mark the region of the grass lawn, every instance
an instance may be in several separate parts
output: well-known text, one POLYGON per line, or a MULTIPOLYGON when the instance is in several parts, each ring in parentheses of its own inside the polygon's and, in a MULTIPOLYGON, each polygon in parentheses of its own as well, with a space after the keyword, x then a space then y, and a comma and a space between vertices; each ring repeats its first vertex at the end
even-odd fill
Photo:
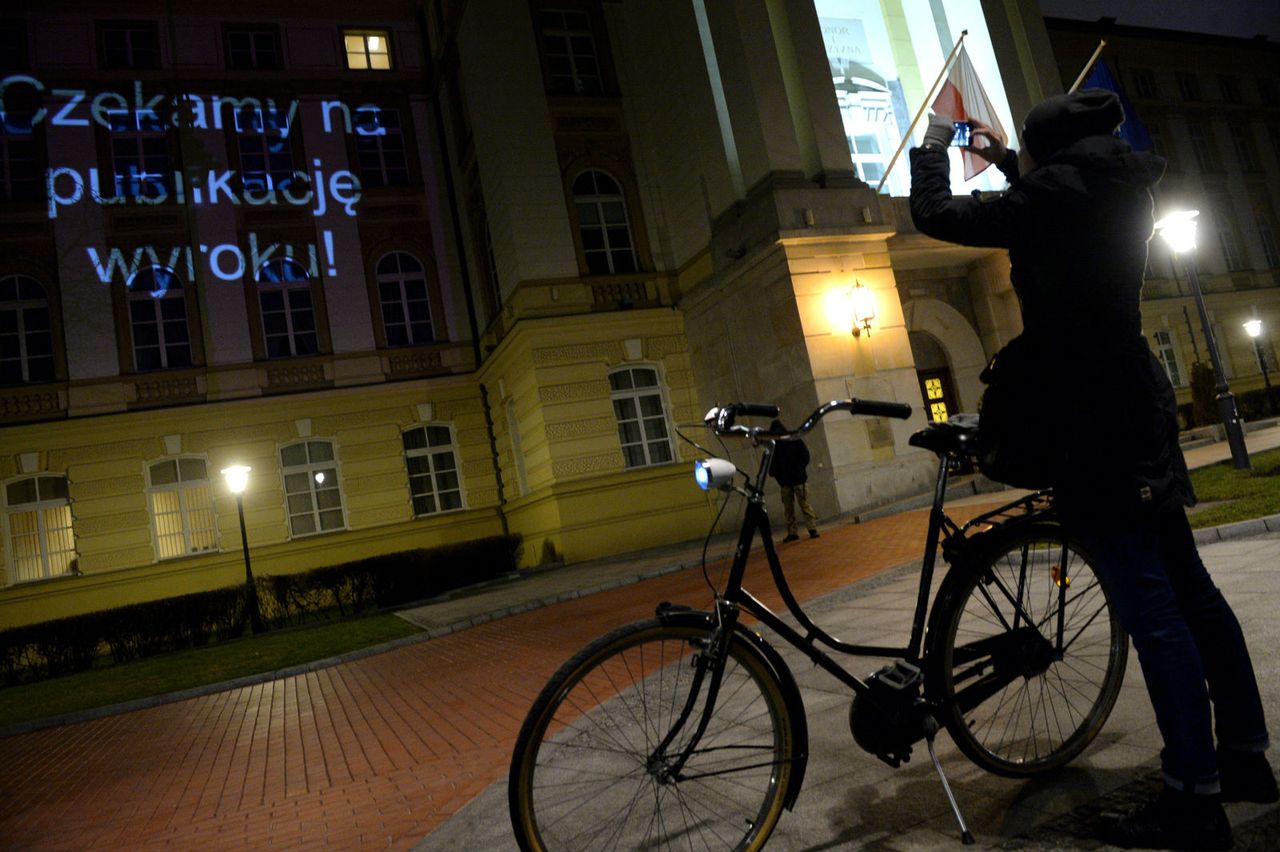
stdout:
POLYGON ((273 632, 201 648, 192 649, 19 686, 0 689, 0 728, 26 721, 172 692, 297 665, 368 647, 419 632, 418 628, 393 615, 383 614, 345 621, 337 621, 273 632))
POLYGON ((1192 471, 1191 475, 1196 494, 1202 504, 1190 514, 1191 525, 1196 528, 1209 527, 1280 513, 1280 448, 1251 455, 1252 470, 1242 471, 1233 468, 1229 460, 1192 471))

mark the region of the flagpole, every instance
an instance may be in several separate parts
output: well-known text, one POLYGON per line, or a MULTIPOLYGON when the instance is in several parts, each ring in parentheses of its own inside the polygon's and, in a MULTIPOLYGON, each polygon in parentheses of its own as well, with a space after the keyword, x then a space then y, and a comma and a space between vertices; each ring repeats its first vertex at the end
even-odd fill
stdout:
POLYGON ((1106 44, 1105 40, 1100 40, 1099 44, 1090 58, 1068 91, 1068 94, 1075 93, 1089 72, 1096 63, 1100 55, 1106 44))
POLYGON ((920 107, 902 139, 876 189, 877 195, 886 182, 887 178, 911 136, 913 130, 930 102, 935 90, 945 74, 967 35, 967 29, 961 32, 960 36, 935 80, 928 91, 920 107))

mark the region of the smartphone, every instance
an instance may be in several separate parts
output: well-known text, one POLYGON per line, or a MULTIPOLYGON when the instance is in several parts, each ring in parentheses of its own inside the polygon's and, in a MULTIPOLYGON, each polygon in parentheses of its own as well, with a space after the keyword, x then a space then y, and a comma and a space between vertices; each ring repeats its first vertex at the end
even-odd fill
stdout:
POLYGON ((972 124, 967 121, 953 121, 954 133, 949 145, 957 147, 969 147, 971 144, 972 130, 972 124))

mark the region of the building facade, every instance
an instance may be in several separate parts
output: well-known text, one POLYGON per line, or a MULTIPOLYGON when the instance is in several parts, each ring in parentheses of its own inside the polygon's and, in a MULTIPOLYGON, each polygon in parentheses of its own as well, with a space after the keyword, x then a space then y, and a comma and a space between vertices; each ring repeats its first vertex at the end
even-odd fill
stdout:
MULTIPOLYGON (((7 6, 0 24, 4 119, 0 147, 0 484, 5 489, 0 627, 235 583, 243 578, 236 507, 218 472, 235 463, 253 467, 244 515, 256 574, 280 573, 507 531, 524 536, 524 565, 586 559, 704 535, 719 507, 689 477, 701 415, 712 403, 773 401, 793 423, 823 401, 852 396, 908 402, 919 410, 910 421, 841 418, 811 436, 810 498, 822 516, 860 511, 928 490, 936 461, 906 441, 925 421, 976 408, 985 360, 1021 328, 1004 252, 947 246, 914 233, 906 207, 906 159, 892 167, 892 151, 960 33, 1012 133, 1030 105, 1064 87, 1033 0, 560 0, 368 0, 357 12, 332 4, 161 2, 132 4, 128 15, 90 1, 7 6), (851 301, 869 297, 872 318, 856 323, 851 301)), ((1276 144, 1257 137, 1258 175, 1227 171, 1221 183, 1275 198, 1276 144)), ((1212 274, 1213 299, 1246 293, 1266 313, 1276 281, 1223 270, 1229 294, 1212 274)), ((1240 241, 1242 252, 1267 254, 1260 231, 1240 241)), ((1077 61, 1070 39, 1055 45, 1063 69, 1077 61)), ((754 451, 738 446, 732 457, 749 467, 754 451)), ((1149 287, 1163 293, 1158 257, 1149 287)))

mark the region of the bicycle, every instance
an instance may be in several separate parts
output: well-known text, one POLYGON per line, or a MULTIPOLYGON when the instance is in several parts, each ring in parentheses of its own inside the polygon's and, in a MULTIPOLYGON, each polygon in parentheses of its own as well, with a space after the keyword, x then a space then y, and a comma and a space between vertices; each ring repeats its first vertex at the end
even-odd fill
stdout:
POLYGON ((972 458, 977 424, 960 417, 916 431, 909 442, 940 457, 910 638, 905 648, 847 644, 812 623, 790 589, 773 544, 763 493, 776 441, 798 439, 832 411, 906 419, 911 407, 898 403, 851 399, 821 405, 798 429, 780 434, 736 424, 737 417, 777 417, 775 406, 740 403, 712 409, 705 420, 718 435, 745 437, 763 449, 755 478, 723 458, 698 461, 694 471, 701 487, 737 491, 747 502, 728 577, 710 612, 660 603, 653 618, 616 629, 591 643, 561 667, 533 703, 516 741, 509 778, 509 810, 519 847, 538 852, 666 847, 759 850, 800 793, 809 756, 804 700, 782 655, 758 632, 741 623, 745 611, 854 692, 849 722, 856 744, 895 768, 910 758, 913 746, 923 739, 966 844, 974 842, 934 750, 934 736, 944 726, 967 757, 991 773, 1024 778, 1058 768, 1077 756, 1097 735, 1114 705, 1127 663, 1128 642, 1082 547, 1061 528, 1048 490, 1028 494, 959 526, 943 510, 950 472, 972 458), (742 586, 747 559, 758 532, 774 584, 800 630, 785 622, 742 586), (896 659, 863 680, 851 674, 828 651, 849 657, 870 656, 896 659), (930 608, 928 599, 939 552, 950 565, 930 608))

